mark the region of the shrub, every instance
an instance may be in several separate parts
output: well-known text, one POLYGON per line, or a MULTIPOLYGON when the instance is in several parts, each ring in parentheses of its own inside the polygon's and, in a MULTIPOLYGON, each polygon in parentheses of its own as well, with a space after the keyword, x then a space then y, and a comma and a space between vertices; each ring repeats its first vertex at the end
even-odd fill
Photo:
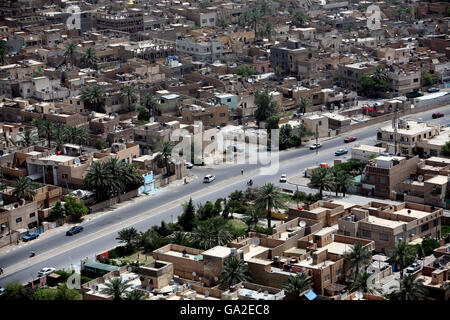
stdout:
POLYGON ((267 228, 259 226, 257 226, 255 231, 258 233, 270 235, 274 234, 273 233, 273 228, 267 228))

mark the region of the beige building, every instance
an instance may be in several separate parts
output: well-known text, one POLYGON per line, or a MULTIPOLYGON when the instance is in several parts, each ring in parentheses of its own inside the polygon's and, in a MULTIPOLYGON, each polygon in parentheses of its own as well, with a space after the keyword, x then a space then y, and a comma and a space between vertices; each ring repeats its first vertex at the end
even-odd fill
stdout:
POLYGON ((328 119, 327 117, 319 114, 314 114, 312 115, 303 117, 302 120, 306 127, 314 133, 314 137, 316 135, 316 131, 317 129, 319 139, 320 138, 329 136, 329 132, 328 119))

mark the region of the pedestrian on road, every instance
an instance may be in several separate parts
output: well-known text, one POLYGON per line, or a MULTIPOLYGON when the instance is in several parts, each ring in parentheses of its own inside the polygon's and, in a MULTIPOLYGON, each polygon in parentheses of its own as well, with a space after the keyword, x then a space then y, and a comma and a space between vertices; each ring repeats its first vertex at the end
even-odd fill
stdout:
POLYGON ((0 275, 3 274, 3 268, 0 268, 0 275))
POLYGON ((243 175, 244 171, 245 170, 241 169, 241 175, 243 175))

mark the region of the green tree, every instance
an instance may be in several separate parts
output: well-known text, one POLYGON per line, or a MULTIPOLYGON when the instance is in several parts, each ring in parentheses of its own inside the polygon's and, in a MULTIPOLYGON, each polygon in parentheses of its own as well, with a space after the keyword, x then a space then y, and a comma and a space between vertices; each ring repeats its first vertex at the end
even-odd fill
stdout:
POLYGON ((301 97, 303 98, 300 98, 298 103, 297 106, 297 112, 300 113, 305 114, 305 113, 308 109, 310 107, 311 103, 307 98, 301 97))
POLYGON ((67 126, 66 126, 63 133, 64 137, 64 140, 73 144, 83 144, 87 141, 89 134, 86 128, 85 127, 67 126))
POLYGON ((30 178, 26 177, 20 177, 16 180, 16 184, 13 186, 14 190, 12 194, 15 197, 21 199, 23 198, 27 200, 32 200, 33 196, 36 194, 36 190, 37 186, 30 178))
POLYGON ((389 259, 390 263, 394 263, 400 266, 400 275, 403 279, 404 269, 415 261, 417 252, 415 248, 409 245, 404 242, 398 242, 393 249, 390 250, 389 255, 389 259))
POLYGON ((109 279, 109 281, 105 283, 105 288, 101 289, 101 293, 106 295, 112 297, 112 299, 116 301, 119 300, 123 300, 126 292, 132 285, 128 282, 131 280, 126 280, 121 277, 117 278, 113 278, 109 279))
POLYGON ((450 157, 450 141, 448 141, 442 146, 441 147, 441 155, 445 157, 450 157))
POLYGON ((271 130, 274 129, 279 129, 279 123, 280 117, 276 116, 271 116, 266 119, 265 129, 267 130, 270 139, 271 135, 271 130))
POLYGON ((199 205, 197 211, 197 216, 199 220, 206 220, 215 216, 216 209, 213 203, 209 201, 208 201, 203 205, 199 205))
POLYGON ((326 190, 333 190, 334 186, 334 180, 332 174, 327 169, 323 167, 319 167, 314 171, 308 184, 308 187, 313 188, 318 188, 319 190, 320 197, 324 196, 323 195, 323 191, 326 190))
POLYGON ((270 117, 278 114, 278 106, 277 102, 273 100, 272 96, 270 94, 268 88, 263 91, 256 90, 255 95, 255 104, 257 108, 255 112, 255 118, 258 123, 262 121, 266 121, 266 119, 270 117))
POLYGON ((98 137, 95 141, 95 148, 99 150, 102 150, 106 148, 107 146, 103 139, 99 138, 98 137))
POLYGON ((354 184, 353 179, 353 177, 348 173, 344 171, 338 170, 336 174, 336 179, 334 183, 334 185, 336 192, 342 192, 344 198, 349 187, 350 187, 354 184))
POLYGON ((233 239, 233 235, 229 226, 224 218, 219 216, 220 217, 213 217, 202 223, 199 223, 193 230, 192 234, 192 238, 195 244, 200 248, 206 250, 218 245, 222 246, 225 245, 233 239))
POLYGON ((277 187, 271 183, 267 183, 257 189, 257 197, 255 201, 257 207, 267 212, 267 217, 268 227, 271 228, 271 215, 273 209, 277 210, 286 208, 285 199, 281 193, 281 189, 277 187))
POLYGON ((212 4, 211 2, 207 0, 202 0, 204 1, 201 1, 199 5, 200 9, 205 9, 211 6, 212 4))
POLYGON ((245 215, 243 219, 243 221, 247 224, 249 232, 250 231, 256 231, 259 221, 264 218, 264 212, 260 209, 253 206, 246 208, 245 215))
POLYGON ((144 95, 141 102, 142 102, 142 106, 146 108, 150 111, 151 115, 151 116, 160 115, 160 111, 158 107, 158 102, 154 95, 148 93, 144 95))
POLYGON ((437 81, 433 76, 432 74, 426 72, 423 76, 424 81, 424 85, 427 86, 431 86, 437 83, 437 81))
POLYGON ((222 29, 226 29, 228 27, 229 23, 226 19, 220 19, 218 23, 218 27, 220 27, 222 29))
POLYGON ((369 250, 367 246, 365 246, 361 243, 357 242, 353 246, 350 251, 344 253, 344 259, 350 263, 350 268, 352 269, 356 267, 356 274, 359 274, 359 269, 364 268, 371 263, 372 259, 372 254, 369 250))
POLYGON ((183 204, 183 213, 178 219, 178 223, 180 224, 184 231, 192 231, 195 226, 195 208, 193 204, 192 198, 190 198, 189 202, 183 204))
POLYGON ((157 150, 157 154, 155 158, 155 159, 158 164, 162 164, 165 166, 166 170, 166 177, 171 175, 170 164, 170 160, 172 155, 173 147, 174 147, 172 143, 168 141, 163 141, 157 150))
POLYGON ((24 131, 18 134, 18 139, 17 144, 25 148, 36 144, 38 140, 38 137, 35 131, 33 130, 25 129, 24 131))
POLYGON ((65 196, 65 202, 64 207, 67 214, 71 216, 73 221, 78 221, 85 215, 89 212, 89 210, 84 204, 83 200, 80 199, 80 200, 70 194, 65 196))
POLYGON ((257 31, 257 27, 261 22, 262 15, 259 9, 255 7, 256 8, 251 9, 249 15, 249 21, 252 25, 256 35, 257 31))
POLYGON ((154 230, 150 229, 145 232, 141 232, 138 239, 139 247, 143 248, 143 249, 145 253, 149 253, 156 249, 161 247, 165 245, 166 243, 163 237, 154 230))
POLYGON ((254 69, 251 67, 247 65, 241 65, 236 68, 235 71, 236 74, 246 78, 251 76, 254 75, 258 74, 258 72, 254 69))
POLYGON ((303 124, 301 124, 295 132, 293 132, 294 134, 292 138, 296 139, 295 140, 295 144, 298 146, 301 146, 302 144, 302 139, 305 137, 314 135, 314 133, 303 124))
POLYGON ((139 290, 134 290, 127 293, 126 296, 125 300, 138 301, 145 300, 146 295, 145 294, 143 291, 139 290))
POLYGON ((275 30, 275 29, 274 25, 270 22, 267 22, 263 25, 262 34, 267 36, 269 40, 270 41, 271 41, 271 37, 273 34, 275 30))
POLYGON ((5 64, 6 59, 7 55, 11 52, 11 47, 9 46, 8 45, 6 41, 0 40, 0 62, 2 65, 5 64))
POLYGON ((35 300, 56 300, 56 289, 52 288, 38 288, 33 294, 32 299, 35 300))
POLYGON ((61 223, 63 223, 64 219, 66 216, 66 211, 64 206, 59 200, 53 207, 51 211, 51 215, 50 217, 55 220, 60 219, 61 219, 61 223))
POLYGON ((127 86, 122 88, 121 93, 122 98, 123 98, 127 101, 127 105, 130 111, 131 109, 132 111, 132 104, 136 102, 138 97, 138 93, 135 87, 133 86, 127 86))
POLYGON ((294 276, 290 275, 288 279, 288 282, 283 285, 283 290, 287 291, 286 292, 295 294, 296 300, 300 298, 300 295, 306 291, 311 289, 312 288, 312 284, 311 277, 309 277, 305 272, 301 272, 299 273, 298 273, 294 276))
POLYGON ((82 296, 78 290, 74 289, 70 289, 68 288, 66 283, 61 284, 56 290, 56 295, 55 300, 63 301, 82 300, 82 296))
POLYGON ((65 60, 70 62, 70 65, 72 65, 75 57, 78 53, 78 49, 76 45, 73 43, 69 43, 65 46, 64 57, 67 59, 65 60))
POLYGON ((54 130, 54 125, 53 121, 36 118, 37 119, 33 119, 32 124, 38 128, 38 134, 39 136, 46 137, 47 141, 47 145, 50 149, 51 143, 51 139, 53 138, 54 130))
POLYGON ((82 56, 82 60, 85 66, 89 68, 96 69, 97 69, 97 66, 98 58, 96 54, 96 51, 94 47, 88 47, 82 56))
POLYGON ((291 21, 294 26, 299 27, 303 27, 305 26, 308 19, 307 15, 302 11, 300 10, 296 10, 298 11, 294 11, 291 15, 291 21))
POLYGON ((400 282, 400 287, 398 288, 395 286, 390 287, 390 289, 397 289, 387 296, 392 300, 423 300, 427 294, 427 290, 424 285, 424 279, 416 279, 418 274, 412 274, 410 275, 406 275, 400 282))
POLYGON ((85 107, 91 110, 98 112, 105 112, 104 107, 105 97, 104 92, 102 88, 98 86, 86 86, 88 87, 84 87, 81 91, 81 99, 83 102, 85 107))
POLYGON ((137 242, 139 238, 139 234, 136 229, 132 227, 133 228, 127 228, 123 229, 118 233, 118 237, 116 237, 116 240, 119 240, 120 243, 125 243, 127 250, 131 250, 136 246, 136 242, 137 242))
POLYGON ((149 111, 147 110, 149 109, 144 108, 140 108, 139 110, 138 117, 137 117, 139 121, 149 121, 150 115, 149 111))
POLYGON ((30 296, 25 287, 18 281, 13 282, 6 285, 5 290, 1 296, 0 294, 0 301, 22 300, 29 300, 30 296))
POLYGON ((244 282, 250 279, 250 274, 247 266, 243 260, 237 259, 235 257, 231 257, 231 258, 225 261, 223 269, 221 273, 221 283, 225 283, 229 287, 234 286, 239 283, 244 282))
POLYGON ((375 295, 373 294, 381 293, 383 289, 376 288, 372 288, 368 286, 368 280, 370 277, 372 275, 366 272, 362 272, 364 273, 358 273, 355 278, 355 281, 351 284, 349 288, 351 292, 358 291, 365 293, 375 295))

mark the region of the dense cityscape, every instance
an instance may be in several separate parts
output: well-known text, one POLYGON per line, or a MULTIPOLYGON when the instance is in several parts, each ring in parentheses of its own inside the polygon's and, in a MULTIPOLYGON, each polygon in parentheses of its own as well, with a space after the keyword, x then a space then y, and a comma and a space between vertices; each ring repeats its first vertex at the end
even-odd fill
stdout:
MULTIPOLYGON (((449 300, 450 287, 450 1, 263 0, 125 0, 0 0, 0 302, 46 300, 224 300, 243 303, 262 300, 268 305, 247 305, 257 314, 270 315, 270 300, 293 300, 449 300)), ((214 316, 218 311, 187 304, 178 314, 214 316)), ((229 304, 226 314, 237 313, 229 304)))

